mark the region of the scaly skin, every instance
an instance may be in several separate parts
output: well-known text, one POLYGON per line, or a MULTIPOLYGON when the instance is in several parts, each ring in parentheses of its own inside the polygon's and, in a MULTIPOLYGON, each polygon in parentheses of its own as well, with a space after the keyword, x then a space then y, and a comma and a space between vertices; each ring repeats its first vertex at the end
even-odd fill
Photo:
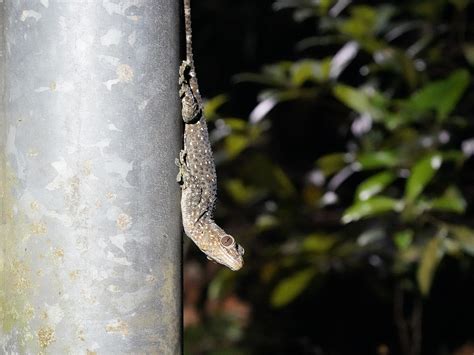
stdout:
POLYGON ((190 0, 184 0, 185 7, 187 58, 181 65, 179 74, 180 94, 182 105, 182 118, 185 123, 184 136, 184 148, 176 162, 180 170, 177 179, 181 184, 182 190, 181 205, 184 231, 202 251, 206 254, 209 259, 226 266, 235 271, 242 267, 244 250, 235 240, 214 222, 213 217, 217 192, 217 182, 216 171, 206 123, 203 113, 203 105, 199 90, 192 56, 190 10, 190 0))

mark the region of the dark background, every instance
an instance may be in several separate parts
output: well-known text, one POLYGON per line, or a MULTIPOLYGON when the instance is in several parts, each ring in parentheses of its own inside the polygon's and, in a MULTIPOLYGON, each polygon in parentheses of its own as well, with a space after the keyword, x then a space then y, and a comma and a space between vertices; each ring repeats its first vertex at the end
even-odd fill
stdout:
POLYGON ((202 95, 208 100, 206 111, 218 166, 219 200, 215 219, 246 248, 246 266, 236 274, 207 261, 192 244, 185 242, 185 352, 193 354, 474 354, 474 286, 473 164, 468 144, 473 135, 473 98, 474 30, 472 1, 353 1, 336 14, 333 9, 344 1, 262 0, 193 0, 193 33, 195 61, 202 95), (343 67, 339 75, 328 76, 328 68, 336 66, 334 58, 348 42, 358 45, 354 57, 341 55, 343 67), (392 176, 387 183, 382 180, 380 191, 372 194, 367 179, 380 173, 392 176), (266 100, 276 103, 265 115, 255 114, 255 107, 266 100), (423 161, 433 156, 443 157, 440 169, 423 165, 423 161), (365 189, 373 195, 366 201, 357 200, 358 191, 365 189), (343 217, 351 213, 360 216, 346 224, 343 217), (412 185, 420 184, 421 192, 409 192, 412 185), (360 129, 356 126, 368 122, 370 127, 360 129), (390 158, 380 160, 381 152, 390 158))

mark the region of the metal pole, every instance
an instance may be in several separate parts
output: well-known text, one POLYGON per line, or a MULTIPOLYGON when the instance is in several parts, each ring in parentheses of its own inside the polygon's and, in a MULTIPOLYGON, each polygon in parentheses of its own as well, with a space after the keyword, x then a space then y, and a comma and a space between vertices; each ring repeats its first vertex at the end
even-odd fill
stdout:
MULTIPOLYGON (((6 234, 4 230, 6 222, 4 199, 5 183, 6 179, 5 172, 4 145, 6 136, 4 126, 5 122, 4 99, 4 71, 5 57, 4 34, 4 7, 3 0, 0 0, 0 344, 2 344, 4 337, 3 325, 4 321, 4 309, 3 300, 6 298, 4 274, 5 260, 4 251, 6 234)), ((5 353, 5 347, 0 346, 0 347, 5 353)))
POLYGON ((1 184, 1 237, 2 244, 0 308, 0 354, 179 354, 181 350, 181 233, 179 207, 179 188, 175 181, 177 170, 173 163, 181 145, 177 77, 179 58, 179 2, 175 0, 15 0, 0 1, 4 8, 4 21, 0 24, 5 36, 4 67, 4 98, 0 150, 1 184))

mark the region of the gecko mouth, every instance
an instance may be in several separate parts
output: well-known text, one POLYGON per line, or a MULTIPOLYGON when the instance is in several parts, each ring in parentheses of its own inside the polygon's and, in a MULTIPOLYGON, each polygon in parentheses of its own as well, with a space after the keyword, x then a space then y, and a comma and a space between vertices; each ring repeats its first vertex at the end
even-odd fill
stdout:
POLYGON ((243 264, 243 259, 240 254, 237 260, 235 257, 236 256, 232 256, 226 253, 224 255, 224 264, 228 267, 233 271, 236 271, 242 268, 243 264))

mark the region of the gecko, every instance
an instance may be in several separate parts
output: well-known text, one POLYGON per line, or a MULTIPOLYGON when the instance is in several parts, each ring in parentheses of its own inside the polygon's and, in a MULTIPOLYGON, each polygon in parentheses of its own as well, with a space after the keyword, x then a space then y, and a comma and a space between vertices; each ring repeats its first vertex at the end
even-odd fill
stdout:
POLYGON ((184 231, 200 250, 206 254, 208 259, 228 267, 234 271, 239 270, 243 265, 244 248, 240 244, 236 243, 235 239, 216 224, 213 217, 217 198, 217 183, 216 168, 210 143, 207 125, 203 112, 203 102, 199 89, 193 57, 192 48, 191 7, 190 0, 184 0, 184 8, 186 47, 186 58, 182 63, 179 69, 179 94, 182 105, 181 113, 184 124, 184 146, 176 160, 179 171, 176 179, 181 186, 181 208, 184 231))

